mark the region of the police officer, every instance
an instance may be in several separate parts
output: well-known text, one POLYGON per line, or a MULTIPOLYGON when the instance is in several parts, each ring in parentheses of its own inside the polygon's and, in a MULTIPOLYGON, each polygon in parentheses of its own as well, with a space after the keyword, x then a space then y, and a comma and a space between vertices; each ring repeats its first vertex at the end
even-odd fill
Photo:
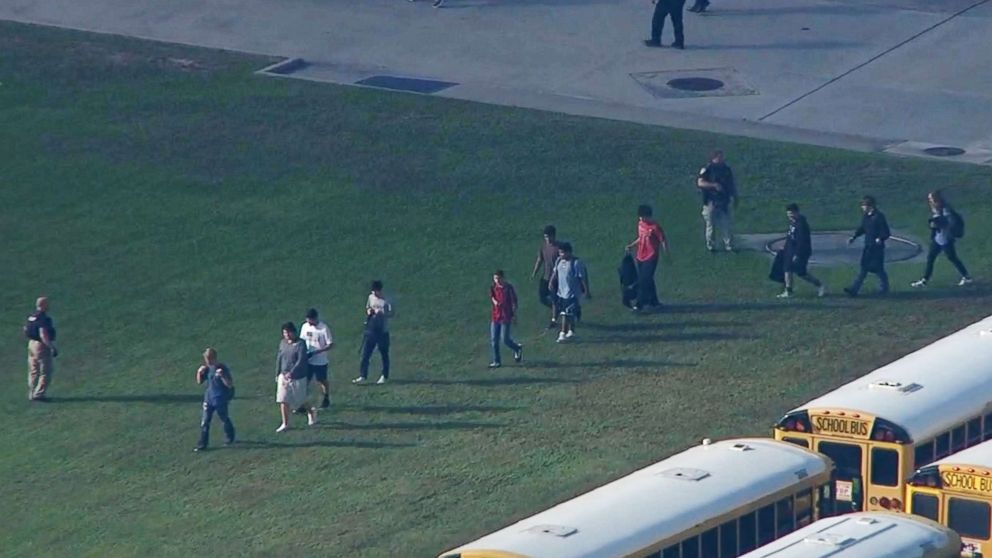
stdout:
POLYGON ((715 230, 720 229, 725 250, 733 252, 733 222, 731 210, 731 206, 736 209, 738 202, 738 195, 732 169, 725 163, 723 151, 716 150, 712 153, 710 162, 704 167, 700 169, 696 185, 702 195, 702 215, 705 225, 705 242, 707 250, 716 252, 715 230))
POLYGON ((889 280, 884 267, 885 259, 885 243, 891 234, 885 216, 877 208, 875 199, 871 196, 863 196, 861 207, 863 214, 861 224, 848 241, 848 245, 852 243, 860 236, 864 236, 864 246, 860 263, 860 271, 852 285, 843 289, 851 297, 857 296, 868 273, 873 273, 878 276, 880 283, 880 294, 886 294, 889 290, 889 280))
POLYGON ((671 18, 675 39, 671 46, 678 49, 684 49, 683 16, 683 12, 685 0, 652 0, 655 6, 652 21, 651 38, 644 41, 646 46, 653 47, 662 47, 661 38, 666 16, 671 18))
POLYGON ((36 302, 36 311, 27 318, 24 328, 24 334, 28 341, 28 400, 44 402, 48 400, 46 393, 51 384, 54 372, 53 359, 59 354, 55 344, 56 332, 52 319, 47 315, 48 301, 47 297, 39 297, 36 302))
POLYGON ((227 445, 233 444, 235 440, 235 428, 229 416, 228 405, 234 394, 234 387, 233 378, 228 367, 217 360, 217 351, 209 346, 203 353, 204 364, 199 367, 196 372, 196 384, 207 384, 204 396, 200 439, 193 451, 197 452, 207 450, 211 424, 214 413, 218 416, 223 424, 227 445))

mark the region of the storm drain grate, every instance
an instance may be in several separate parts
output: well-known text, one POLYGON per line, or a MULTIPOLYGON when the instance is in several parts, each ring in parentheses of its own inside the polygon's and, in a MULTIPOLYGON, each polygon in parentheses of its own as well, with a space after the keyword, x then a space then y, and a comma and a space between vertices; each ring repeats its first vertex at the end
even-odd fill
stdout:
POLYGON ((719 89, 725 85, 722 80, 700 77, 686 77, 673 79, 667 82, 667 86, 680 90, 700 92, 705 91, 711 91, 719 89))
POLYGON ((965 154, 966 150, 957 147, 939 146, 927 148, 923 150, 926 154, 939 157, 944 157, 959 156, 965 154))
POLYGON ((457 83, 436 80, 412 78, 384 75, 376 75, 354 82, 359 85, 403 91, 430 94, 458 85, 457 83))

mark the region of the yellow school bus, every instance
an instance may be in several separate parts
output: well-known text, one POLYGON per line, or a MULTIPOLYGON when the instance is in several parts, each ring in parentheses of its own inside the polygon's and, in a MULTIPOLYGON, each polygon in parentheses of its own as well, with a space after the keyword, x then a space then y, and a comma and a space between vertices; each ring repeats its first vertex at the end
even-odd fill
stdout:
POLYGON ((958 532, 962 539, 962 556, 975 558, 992 557, 992 440, 963 451, 921 468, 912 477, 907 488, 907 511, 936 521, 958 532))
POLYGON ((917 468, 992 438, 992 316, 925 347, 787 413, 774 427, 774 437, 829 455, 836 465, 835 496, 839 504, 846 503, 850 511, 903 510, 906 481, 917 468))

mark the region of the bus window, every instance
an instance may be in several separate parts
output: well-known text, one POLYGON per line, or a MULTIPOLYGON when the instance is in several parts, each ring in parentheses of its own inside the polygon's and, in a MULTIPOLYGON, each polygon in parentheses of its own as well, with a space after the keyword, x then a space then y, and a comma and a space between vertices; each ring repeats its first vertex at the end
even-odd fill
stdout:
POLYGON ((924 493, 914 493, 912 496, 912 513, 935 521, 939 521, 939 498, 933 495, 924 493))
POLYGON ((792 497, 787 497, 776 503, 776 537, 780 537, 795 530, 795 517, 792 497))
POLYGON ((800 528, 812 523, 813 513, 813 493, 810 488, 797 494, 795 499, 796 521, 796 528, 800 528))
POLYGON ((948 504, 948 527, 956 531, 963 537, 975 538, 987 541, 990 537, 990 521, 992 521, 992 512, 988 503, 972 500, 950 497, 948 504))
POLYGON ((756 549, 756 517, 755 513, 750 513, 741 517, 739 521, 739 541, 740 551, 742 554, 756 549))
POLYGON ((758 510, 758 542, 759 546, 765 545, 775 539, 775 507, 773 503, 758 510))
POLYGON ((984 415, 984 430, 983 439, 988 440, 992 439, 992 413, 984 415))
POLYGON ((791 437, 784 437, 783 441, 803 447, 809 449, 809 441, 806 439, 791 437))
POLYGON ((964 425, 963 425, 953 429, 951 439, 951 443, 952 453, 960 451, 966 447, 966 430, 964 425))
POLYGON ((818 448, 819 451, 832 459, 835 463, 838 471, 838 475, 845 480, 849 480, 854 477, 861 476, 862 472, 862 448, 857 445, 844 443, 826 442, 820 442, 818 448))
POLYGON ((719 537, 717 528, 714 528, 702 534, 701 539, 701 556, 705 558, 715 558, 719 556, 719 537))
POLYGON ((936 437, 936 450, 935 457, 938 459, 945 457, 950 454, 950 433, 944 433, 936 437))
POLYGON ((737 542, 738 542, 737 531, 737 521, 730 521, 720 526, 720 538, 721 558, 734 558, 739 556, 737 542))
POLYGON ((700 542, 698 535, 697 537, 693 537, 682 542, 681 547, 682 551, 681 558, 700 558, 699 550, 700 542))
POLYGON ((662 553, 662 558, 679 558, 679 546, 676 544, 665 549, 662 553))
POLYGON ((664 558, 662 557, 662 553, 663 552, 660 551, 653 553, 644 557, 645 558, 664 558))
POLYGON ((916 446, 914 454, 914 462, 913 466, 916 468, 920 468, 933 462, 934 460, 934 441, 929 441, 916 446))
POLYGON ((898 486, 900 477, 899 460, 899 456, 897 451, 891 449, 879 448, 873 448, 871 451, 871 483, 876 485, 893 487, 898 486))

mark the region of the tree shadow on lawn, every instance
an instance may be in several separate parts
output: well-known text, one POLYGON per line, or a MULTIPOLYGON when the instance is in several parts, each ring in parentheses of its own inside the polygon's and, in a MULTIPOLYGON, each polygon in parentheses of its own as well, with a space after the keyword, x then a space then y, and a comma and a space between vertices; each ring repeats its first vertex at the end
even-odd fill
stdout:
POLYGON ((388 422, 359 424, 340 421, 319 423, 309 429, 346 430, 455 430, 463 429, 468 430, 490 428, 501 428, 510 424, 502 423, 471 421, 416 422, 388 422))
POLYGON ((830 311, 842 308, 848 308, 853 306, 846 299, 842 302, 832 301, 826 304, 821 300, 798 301, 793 299, 789 301, 736 303, 691 303, 669 304, 663 305, 658 314, 693 314, 716 313, 731 313, 739 311, 812 310, 830 311))
MULTIPOLYGON (((144 395, 102 395, 70 397, 52 397, 51 401, 58 403, 144 403, 161 404, 184 403, 199 403, 203 401, 203 394, 146 394, 144 395)), ((240 399, 251 399, 254 397, 239 397, 234 400, 240 399)))
POLYGON ((928 300, 951 299, 981 298, 992 295, 992 285, 969 285, 962 287, 955 286, 950 282, 947 287, 935 287, 931 285, 924 288, 902 291, 891 291, 883 297, 873 296, 867 292, 865 298, 883 298, 897 300, 928 300))
POLYGON ((713 332, 700 332, 694 333, 653 334, 649 335, 622 335, 618 334, 587 338, 580 341, 581 343, 598 344, 610 343, 629 344, 638 343, 704 341, 745 340, 752 340, 758 338, 755 336, 713 332))
POLYGON ((545 384, 578 384, 581 380, 547 377, 513 376, 492 376, 492 377, 472 379, 414 379, 392 380, 389 383, 398 384, 425 385, 450 385, 487 386, 520 385, 545 384))
POLYGON ((548 369, 571 368, 587 369, 592 368, 612 369, 619 368, 655 368, 678 367, 694 367, 697 363, 689 363, 658 360, 615 359, 606 361, 585 363, 581 362, 573 363, 565 363, 554 361, 529 360, 521 364, 521 367, 528 368, 544 368, 548 369))
POLYGON ((490 413, 502 413, 520 410, 524 407, 472 405, 435 405, 413 406, 399 406, 395 407, 379 405, 341 405, 336 408, 347 409, 353 409, 365 412, 376 412, 390 414, 406 414, 428 416, 438 416, 443 415, 475 412, 490 413))
POLYGON ((660 329, 682 329, 691 327, 708 328, 727 328, 749 326, 753 323, 741 321, 711 321, 689 322, 673 322, 669 323, 661 322, 646 322, 636 323, 604 324, 588 322, 581 322, 580 327, 584 329, 587 328, 591 330, 618 332, 639 332, 660 329))
POLYGON ((402 448, 417 447, 415 443, 400 443, 369 441, 344 440, 332 441, 286 442, 278 442, 243 440, 238 440, 234 445, 224 448, 232 450, 255 450, 284 448, 289 449, 318 447, 331 448, 350 448, 373 449, 402 448))

